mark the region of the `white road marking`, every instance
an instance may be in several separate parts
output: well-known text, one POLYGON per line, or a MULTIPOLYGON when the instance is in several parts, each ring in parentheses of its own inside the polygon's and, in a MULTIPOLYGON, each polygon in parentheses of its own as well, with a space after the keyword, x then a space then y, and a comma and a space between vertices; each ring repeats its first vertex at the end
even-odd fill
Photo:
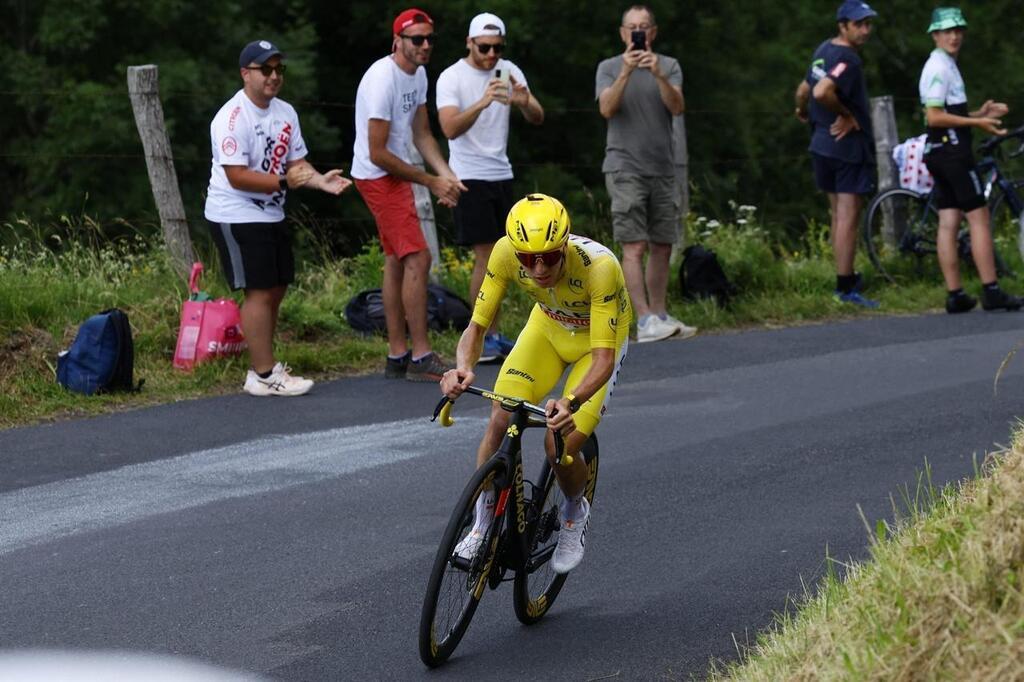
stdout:
POLYGON ((0 494, 0 555, 75 534, 104 529, 149 517, 225 500, 255 495, 345 475, 422 456, 467 449, 467 442, 476 443, 487 420, 483 417, 460 416, 456 428, 445 429, 422 418, 254 440, 168 459, 145 463, 0 494))

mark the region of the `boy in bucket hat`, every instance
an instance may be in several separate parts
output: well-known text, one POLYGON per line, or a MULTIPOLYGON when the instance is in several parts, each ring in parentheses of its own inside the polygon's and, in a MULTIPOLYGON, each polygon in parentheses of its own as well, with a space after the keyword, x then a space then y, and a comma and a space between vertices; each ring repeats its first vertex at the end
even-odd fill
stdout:
POLYGON ((924 160, 935 181, 934 195, 939 214, 937 254, 947 289, 946 309, 949 314, 967 312, 976 306, 976 299, 962 291, 956 235, 965 216, 970 230, 972 256, 982 282, 982 305, 985 310, 1019 310, 1023 300, 1001 290, 998 283, 990 224, 990 214, 972 151, 972 128, 977 127, 992 135, 1005 135, 1000 118, 1009 112, 1006 104, 988 100, 975 112, 968 111, 965 85, 956 61, 964 40, 967 23, 960 9, 953 7, 940 7, 933 11, 928 30, 936 45, 921 73, 919 91, 924 110, 928 136, 924 160))

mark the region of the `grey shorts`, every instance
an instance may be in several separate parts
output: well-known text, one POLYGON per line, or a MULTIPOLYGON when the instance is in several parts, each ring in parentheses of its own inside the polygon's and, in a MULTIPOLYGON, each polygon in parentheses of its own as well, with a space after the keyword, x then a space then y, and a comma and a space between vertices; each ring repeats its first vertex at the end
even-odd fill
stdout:
POLYGON ((678 241, 681 229, 681 198, 676 176, 641 176, 619 171, 605 173, 607 188, 610 196, 614 239, 621 243, 645 241, 667 244, 673 244, 678 241))

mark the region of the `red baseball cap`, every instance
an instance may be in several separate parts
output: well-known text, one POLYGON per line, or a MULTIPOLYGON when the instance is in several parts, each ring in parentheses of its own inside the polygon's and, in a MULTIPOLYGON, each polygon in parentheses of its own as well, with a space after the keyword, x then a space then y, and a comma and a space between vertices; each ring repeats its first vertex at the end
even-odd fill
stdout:
POLYGON ((400 13, 395 19, 393 25, 393 33, 397 35, 402 33, 403 30, 415 24, 422 23, 433 25, 433 21, 427 13, 419 9, 413 8, 409 8, 400 13))

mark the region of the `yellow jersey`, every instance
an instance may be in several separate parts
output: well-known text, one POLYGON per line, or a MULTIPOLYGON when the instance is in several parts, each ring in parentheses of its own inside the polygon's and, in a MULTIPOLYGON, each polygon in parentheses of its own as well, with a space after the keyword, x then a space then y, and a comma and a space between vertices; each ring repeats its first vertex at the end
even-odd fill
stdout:
POLYGON ((632 312, 621 266, 613 252, 602 244, 581 236, 569 235, 562 272, 554 287, 544 288, 536 284, 520 263, 508 238, 503 237, 497 241, 488 260, 487 269, 474 309, 472 321, 487 330, 494 317, 510 282, 519 285, 536 301, 536 307, 548 318, 572 334, 589 333, 591 348, 618 348, 623 332, 628 333, 632 312))

